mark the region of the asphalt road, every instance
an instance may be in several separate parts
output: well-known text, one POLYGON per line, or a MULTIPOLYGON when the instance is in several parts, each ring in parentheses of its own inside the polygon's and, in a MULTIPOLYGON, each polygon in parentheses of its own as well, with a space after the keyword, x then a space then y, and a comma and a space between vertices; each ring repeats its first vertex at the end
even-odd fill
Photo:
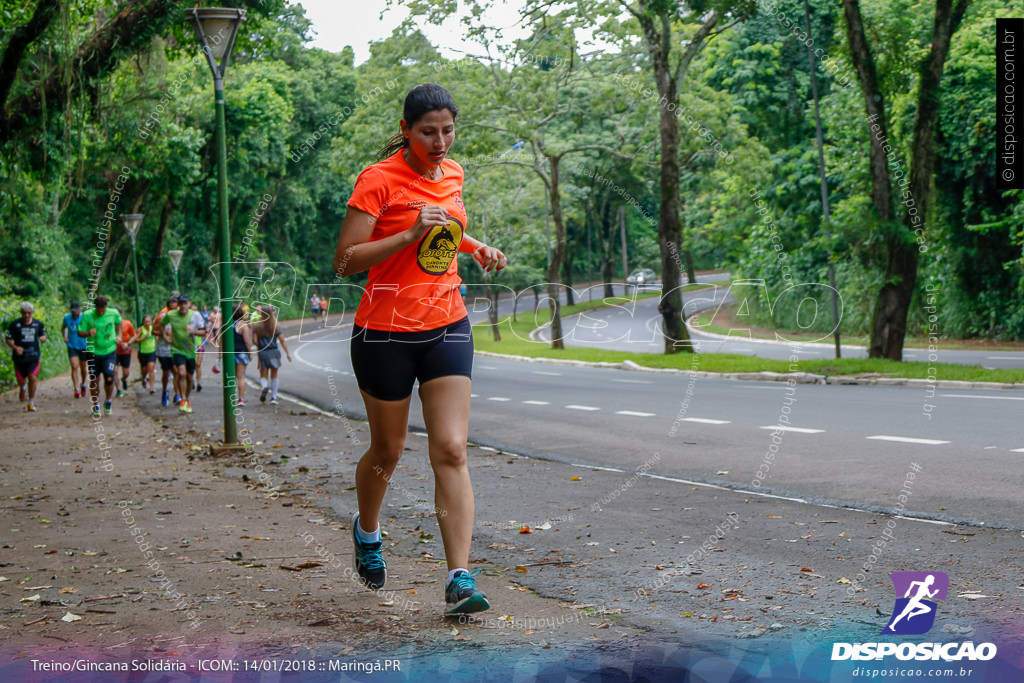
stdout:
MULTIPOLYGON (((661 317, 657 310, 657 296, 586 312, 562 321, 566 345, 605 348, 626 351, 659 353, 663 351, 661 317)), ((737 329, 728 338, 717 334, 710 334, 690 325, 691 336, 702 352, 731 353, 781 360, 788 359, 791 353, 789 344, 751 338, 749 330, 737 329)), ((940 349, 932 359, 927 349, 905 348, 903 360, 978 365, 993 369, 1024 368, 1024 352, 957 350, 940 349)), ((713 289, 684 293, 684 312, 687 317, 743 298, 742 287, 734 284, 733 290, 725 286, 717 286, 713 289)), ((834 355, 833 337, 829 336, 820 343, 800 343, 797 353, 802 359, 833 359, 834 355)), ((840 350, 844 358, 867 358, 867 347, 843 344, 840 350)), ((728 274, 698 277, 698 282, 728 279, 728 274)), ((540 340, 550 342, 550 335, 546 328, 538 333, 540 340)), ((823 310, 822 315, 831 315, 823 310)))
MULTIPOLYGON (((810 502, 894 512, 912 462, 921 468, 904 501, 907 513, 932 519, 1024 529, 1019 503, 1020 467, 1024 446, 1018 415, 1024 396, 998 391, 936 390, 932 397, 925 388, 781 384, 712 379, 681 374, 653 373, 523 362, 476 357, 470 440, 503 450, 579 464, 631 469, 645 467, 652 473, 680 480, 678 485, 712 484, 804 499, 810 502)), ((346 327, 307 334, 290 342, 296 361, 282 370, 282 389, 324 409, 362 419, 362 403, 351 372, 346 327)), ((411 422, 415 425, 421 410, 414 404, 411 422)))

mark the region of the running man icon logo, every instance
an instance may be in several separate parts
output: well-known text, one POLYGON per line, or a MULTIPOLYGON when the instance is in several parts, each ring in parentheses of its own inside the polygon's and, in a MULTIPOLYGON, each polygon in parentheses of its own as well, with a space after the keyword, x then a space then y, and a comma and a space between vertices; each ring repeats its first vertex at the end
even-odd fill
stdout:
POLYGON ((890 574, 890 578, 893 583, 896 597, 892 615, 882 634, 915 635, 924 634, 932 628, 935 619, 937 604, 934 600, 946 600, 949 583, 949 577, 943 572, 934 571, 930 572, 895 572, 890 574))

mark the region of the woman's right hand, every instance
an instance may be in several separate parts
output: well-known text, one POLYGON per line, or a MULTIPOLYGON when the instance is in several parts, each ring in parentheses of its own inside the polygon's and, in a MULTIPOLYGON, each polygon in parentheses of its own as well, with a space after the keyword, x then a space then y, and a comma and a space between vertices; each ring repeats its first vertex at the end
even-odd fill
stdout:
POLYGON ((429 230, 434 227, 447 225, 449 221, 449 215, 444 208, 437 206, 428 206, 421 209, 414 224, 407 231, 408 237, 411 243, 418 243, 429 230))

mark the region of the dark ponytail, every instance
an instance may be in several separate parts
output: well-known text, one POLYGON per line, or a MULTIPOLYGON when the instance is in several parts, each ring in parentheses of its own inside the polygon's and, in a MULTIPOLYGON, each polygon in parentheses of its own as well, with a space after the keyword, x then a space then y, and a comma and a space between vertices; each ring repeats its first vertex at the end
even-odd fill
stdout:
MULTIPOLYGON (((459 111, 450 92, 442 86, 431 83, 427 83, 417 86, 408 92, 404 102, 403 117, 408 127, 412 126, 427 113, 447 109, 451 111, 453 119, 457 119, 459 111)), ((408 147, 408 139, 400 132, 384 143, 378 152, 378 161, 382 161, 398 151, 408 147)))

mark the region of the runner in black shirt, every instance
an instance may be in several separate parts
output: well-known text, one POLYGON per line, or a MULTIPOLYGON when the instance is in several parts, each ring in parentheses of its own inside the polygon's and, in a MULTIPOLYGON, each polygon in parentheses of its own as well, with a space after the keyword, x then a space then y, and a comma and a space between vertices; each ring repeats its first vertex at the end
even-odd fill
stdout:
POLYGON ((6 336, 6 341, 13 351, 12 357, 18 383, 20 387, 20 400, 24 401, 27 395, 28 400, 27 411, 36 411, 34 402, 41 352, 40 343, 47 341, 43 323, 33 319, 34 306, 29 302, 22 302, 21 307, 21 317, 10 324, 6 336))

